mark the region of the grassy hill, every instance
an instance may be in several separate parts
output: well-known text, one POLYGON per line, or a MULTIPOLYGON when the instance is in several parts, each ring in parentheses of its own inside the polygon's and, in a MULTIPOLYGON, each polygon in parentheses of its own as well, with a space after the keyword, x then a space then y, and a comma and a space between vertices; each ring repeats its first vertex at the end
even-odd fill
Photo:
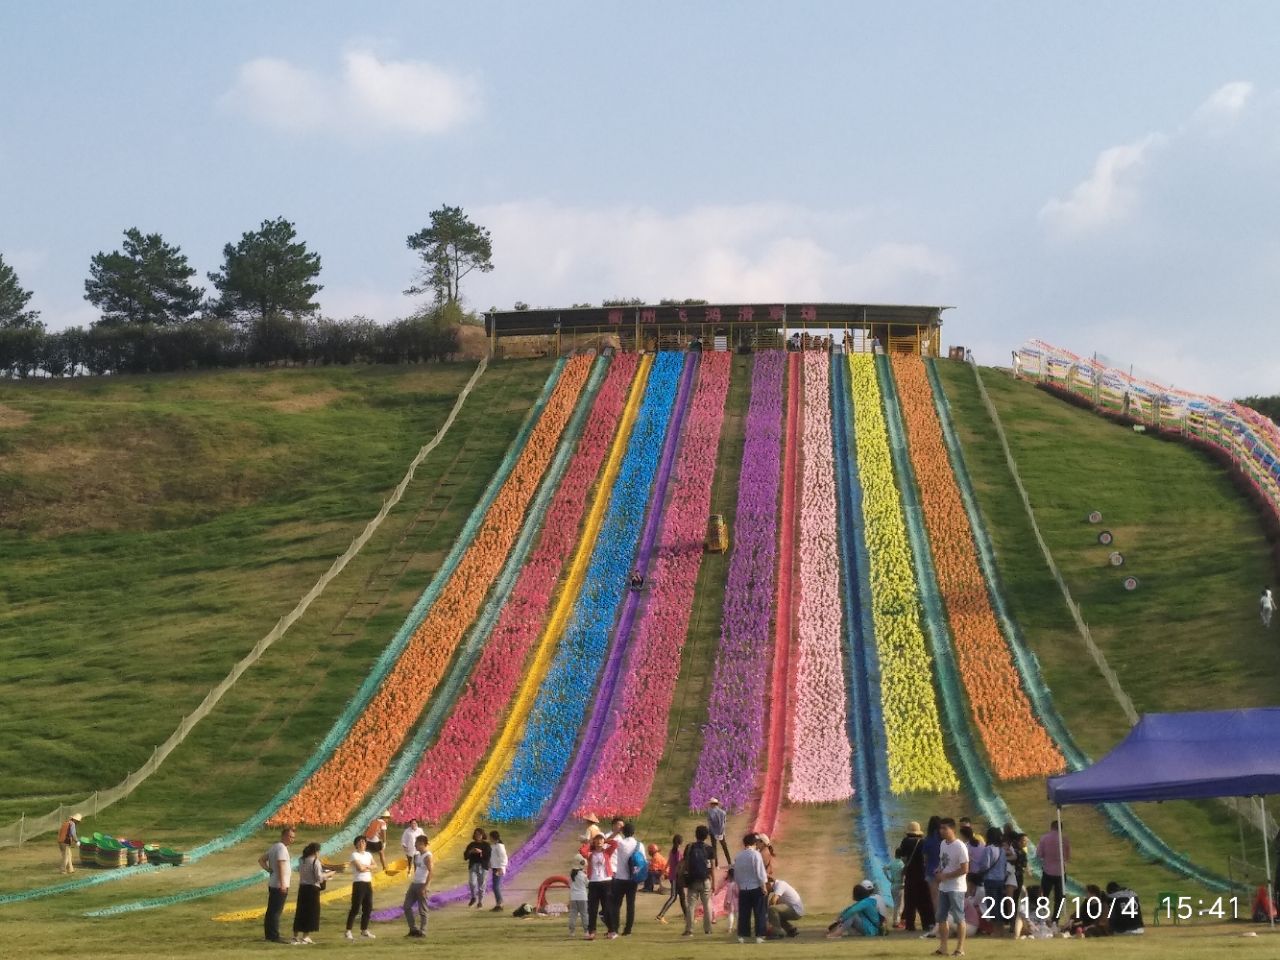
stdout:
MULTIPOLYGON (((109 786, 137 767, 234 663, 290 609, 377 511, 419 448, 435 434, 474 368, 467 364, 231 372, 0 385, 0 636, 0 667, 9 681, 0 720, 0 768, 5 776, 0 821, 83 797, 86 785, 109 786)), ((318 738, 429 579, 545 382, 549 361, 496 364, 482 377, 447 438, 420 468, 415 481, 376 537, 284 639, 278 642, 141 794, 147 808, 129 813, 131 826, 181 822, 198 809, 225 823, 251 808, 294 770, 300 748, 318 738), (355 600, 377 601, 349 611, 341 638, 330 635, 355 600), (393 548, 409 565, 388 564, 393 548)))

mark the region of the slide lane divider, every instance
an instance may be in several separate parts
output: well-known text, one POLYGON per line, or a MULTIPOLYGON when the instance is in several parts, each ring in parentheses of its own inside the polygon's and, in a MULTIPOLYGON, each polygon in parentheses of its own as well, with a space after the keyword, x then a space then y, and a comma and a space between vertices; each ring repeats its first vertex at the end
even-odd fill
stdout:
MULTIPOLYGON (((326 761, 345 737, 403 651, 415 629, 427 615, 447 580, 474 538, 483 518, 514 466, 562 373, 565 359, 556 362, 539 396, 530 410, 485 490, 460 531, 443 563, 407 616, 403 624, 375 662, 324 738, 294 775, 264 805, 235 827, 187 852, 184 861, 191 864, 250 839, 270 816, 298 790, 326 761)), ((141 864, 126 871, 92 875, 29 891, 0 895, 0 905, 29 900, 147 874, 167 867, 141 864)))
POLYGON ((767 753, 762 793, 752 830, 771 835, 775 832, 786 767, 790 713, 788 702, 793 683, 791 662, 794 628, 794 580, 795 542, 799 449, 800 390, 802 371, 800 353, 788 353, 787 411, 784 445, 781 518, 780 522, 775 627, 768 713, 767 753))
POLYGON ((483 768, 455 812, 433 837, 433 850, 438 857, 459 845, 470 833, 476 817, 488 802, 500 778, 506 770, 522 737, 537 694, 548 672, 569 615, 581 590, 589 561, 596 545, 615 481, 630 440, 653 362, 651 354, 641 358, 620 423, 597 487, 594 502, 579 540, 576 554, 530 667, 527 671, 501 735, 490 752, 483 768))
MULTIPOLYGON (((630 648, 632 630, 641 600, 641 593, 628 590, 586 724, 572 764, 532 834, 510 857, 506 877, 513 878, 542 853, 573 810, 573 805, 586 778, 587 767, 595 762, 617 691, 622 665, 630 648)), ((661 355, 658 362, 662 369, 655 370, 655 421, 660 418, 665 433, 656 472, 648 484, 640 483, 641 490, 647 490, 648 510, 634 563, 647 577, 664 509, 664 504, 698 366, 699 355, 691 352, 685 359, 678 354, 661 355), (666 369, 682 358, 683 366, 673 406, 667 388, 673 371, 666 369), (673 358, 672 362, 664 363, 666 357, 673 358)), ((430 905, 436 909, 458 901, 468 893, 467 885, 463 884, 431 898, 430 905)), ((389 910, 379 914, 379 919, 394 920, 401 916, 401 911, 389 910)), ((655 440, 655 432, 637 429, 637 440, 644 441, 646 433, 655 440)))
POLYGON ((569 359, 511 474, 496 497, 476 537, 441 592, 439 600, 412 636, 399 660, 335 754, 267 823, 341 824, 384 773, 410 733, 501 570, 521 528, 524 515, 554 454, 590 371, 592 359, 586 354, 569 359))
POLYGON ((648 581, 649 595, 625 673, 631 680, 620 693, 621 702, 612 712, 612 726, 580 799, 578 813, 607 809, 616 815, 637 816, 648 799, 667 740, 667 728, 693 606, 695 587, 704 553, 705 517, 709 516, 714 478, 732 363, 732 353, 716 352, 700 355, 697 386, 689 405, 670 500, 663 509, 662 535, 648 581))
MULTIPOLYGON (((1093 761, 1077 744, 1055 704, 1038 662, 1008 604, 989 532, 979 506, 954 423, 948 399, 936 369, 936 361, 930 358, 925 363, 943 436, 974 537, 980 563, 993 609, 1007 641, 1024 688, 1037 714, 1072 770, 1079 770, 1090 765, 1093 761)), ((1229 879, 1190 860, 1172 848, 1143 821, 1129 804, 1098 804, 1113 831, 1128 840, 1145 856, 1211 889, 1225 891, 1234 889, 1229 879)))
POLYGON ((734 535, 723 600, 721 635, 716 654, 706 725, 702 729, 703 743, 689 798, 691 810, 703 810, 712 796, 720 799, 725 809, 736 813, 747 807, 759 775, 758 760, 764 745, 767 664, 775 584, 786 352, 768 351, 755 354, 739 478, 734 535))
POLYGON ((839 550, 845 611, 843 625, 848 667, 848 738, 854 746, 854 775, 860 823, 858 835, 866 875, 877 879, 886 876, 884 868, 891 862, 888 836, 891 828, 886 810, 888 798, 887 747, 879 705, 878 672, 875 655, 867 550, 860 523, 862 493, 856 470, 848 374, 844 359, 830 363, 834 453, 837 483, 839 550))

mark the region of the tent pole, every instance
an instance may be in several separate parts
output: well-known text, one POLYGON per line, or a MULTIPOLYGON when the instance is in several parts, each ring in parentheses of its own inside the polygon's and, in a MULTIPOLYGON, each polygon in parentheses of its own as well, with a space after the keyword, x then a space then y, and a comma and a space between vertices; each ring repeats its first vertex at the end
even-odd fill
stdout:
POLYGON ((1066 892, 1066 864, 1064 852, 1064 834, 1062 821, 1061 806, 1056 806, 1058 827, 1058 849, 1061 873, 1060 882, 1062 893, 1062 899, 1065 900, 1066 892))
POLYGON ((1271 929, 1274 933, 1275 926, 1275 916, 1272 879, 1273 880, 1270 858, 1265 800, 1265 795, 1260 795, 1261 811, 1261 830, 1263 838, 1264 854, 1264 864, 1265 882, 1268 899, 1273 909, 1268 911, 1271 929))

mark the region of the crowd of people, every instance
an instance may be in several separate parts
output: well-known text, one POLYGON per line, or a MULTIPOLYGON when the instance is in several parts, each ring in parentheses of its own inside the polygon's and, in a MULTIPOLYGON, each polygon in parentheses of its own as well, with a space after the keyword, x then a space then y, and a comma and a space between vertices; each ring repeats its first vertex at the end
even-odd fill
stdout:
MULTIPOLYGON (((1072 848, 1055 820, 1033 848, 1027 835, 1008 825, 981 830, 968 819, 933 816, 923 831, 917 821, 909 823, 882 877, 861 879, 852 889, 851 902, 826 927, 826 938, 885 935, 895 929, 937 940, 936 955, 963 957, 968 936, 1010 934, 1015 937, 1094 936, 1143 932, 1143 920, 1137 895, 1117 882, 1088 886, 1083 897, 1067 898, 1063 884, 1072 848), (1036 883, 1029 874, 1032 855, 1041 867, 1036 883)), ((675 833, 666 852, 656 843, 644 844, 628 820, 615 817, 607 831, 589 814, 569 871, 568 935, 594 941, 601 926, 608 940, 634 933, 638 892, 667 895, 655 918, 662 925, 677 905, 684 919, 683 936, 693 937, 696 925, 708 936, 722 917, 739 943, 798 937, 806 906, 768 835, 747 832, 736 855, 729 850, 726 813, 717 798, 710 799, 705 822, 695 827, 692 842, 675 833)), ((320 844, 308 843, 302 852, 292 941, 283 938, 278 927, 292 881, 289 847, 297 834, 287 827, 258 863, 268 874, 268 902, 263 931, 268 941, 309 944, 320 925, 320 893, 335 873, 320 860, 320 844)), ((357 918, 360 937, 372 939, 374 859, 386 871, 387 813, 354 838, 346 866, 353 876, 344 937, 354 939, 357 918)), ((503 883, 509 860, 499 832, 477 827, 462 854, 467 867, 468 909, 484 909, 486 880, 493 897, 492 912, 503 912, 503 883)), ((401 834, 400 845, 408 866, 408 883, 402 907, 411 938, 427 935, 427 895, 435 867, 429 839, 414 819, 401 834)))

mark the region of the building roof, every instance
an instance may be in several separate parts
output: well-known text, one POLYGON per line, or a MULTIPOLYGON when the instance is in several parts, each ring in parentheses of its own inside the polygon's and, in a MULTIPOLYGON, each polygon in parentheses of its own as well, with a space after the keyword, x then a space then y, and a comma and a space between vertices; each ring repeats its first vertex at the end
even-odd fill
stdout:
POLYGON ((712 323, 723 324, 743 324, 798 327, 802 325, 836 328, 856 327, 868 324, 901 324, 907 326, 932 326, 941 324, 941 312, 951 307, 934 306, 843 303, 818 303, 810 301, 798 303, 775 302, 683 305, 632 305, 608 307, 531 308, 526 310, 491 311, 485 314, 486 333, 534 333, 585 328, 633 325, 638 321, 644 326, 712 323))

